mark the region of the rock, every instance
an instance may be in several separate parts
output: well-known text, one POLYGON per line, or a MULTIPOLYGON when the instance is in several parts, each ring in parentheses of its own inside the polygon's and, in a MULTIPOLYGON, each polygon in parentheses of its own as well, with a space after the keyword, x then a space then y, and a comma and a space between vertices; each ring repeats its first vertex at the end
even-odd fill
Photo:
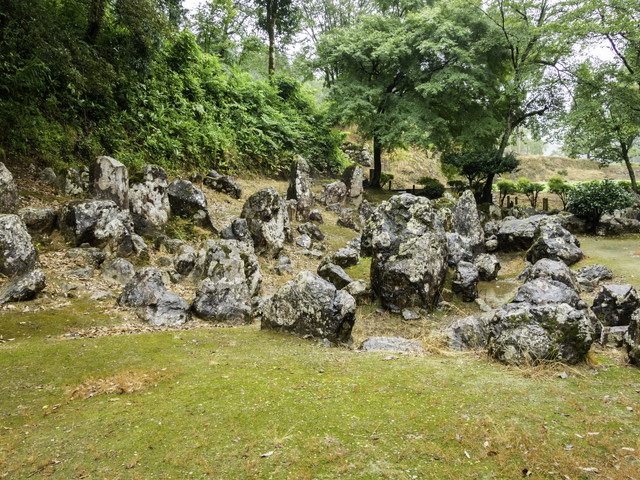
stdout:
POLYGON ((628 354, 630 363, 640 367, 640 310, 636 310, 632 316, 628 329, 624 337, 624 341, 628 354))
POLYGON ((380 298, 383 306, 397 312, 408 307, 433 307, 437 301, 445 278, 447 266, 447 246, 444 230, 429 200, 409 194, 401 194, 393 197, 388 201, 382 203, 370 218, 362 237, 363 248, 368 237, 370 241, 372 257, 371 272, 372 289, 380 298))
POLYGON ((325 236, 317 225, 310 222, 298 225, 297 230, 299 233, 309 235, 313 239, 317 241, 323 241, 325 238, 325 236))
POLYGON ((573 365, 584 360, 591 346, 594 336, 594 327, 585 310, 578 310, 565 303, 534 305, 527 303, 509 303, 497 311, 489 324, 488 347, 489 352, 493 357, 506 364, 515 365, 528 365, 537 364, 543 361, 556 361, 573 365))
POLYGON ((164 231, 170 215, 170 208, 169 197, 167 191, 168 186, 167 175, 164 169, 158 166, 152 165, 146 165, 142 167, 143 174, 142 182, 133 184, 129 191, 129 207, 133 221, 135 230, 138 234, 145 235, 157 235, 164 231))
POLYGON ((89 298, 92 300, 101 302, 104 301, 112 300, 116 298, 114 294, 112 292, 104 290, 99 290, 92 293, 89 298))
POLYGON ((18 215, 0 215, 0 274, 10 277, 21 275, 33 270, 38 260, 38 254, 26 227, 18 215))
POLYGON ((51 185, 55 185, 57 176, 56 175, 53 169, 49 167, 43 169, 38 176, 38 179, 45 183, 46 184, 51 185))
POLYGON ((459 319, 447 326, 443 332, 446 340, 447 345, 450 349, 458 351, 466 351, 481 350, 486 349, 488 332, 488 323, 491 316, 483 315, 477 316, 470 316, 459 319))
POLYGON ((412 321, 419 320, 422 318, 420 314, 414 310, 409 308, 404 308, 401 312, 401 313, 403 320, 408 321, 412 321))
POLYGON ((295 252, 295 253, 309 257, 318 258, 318 259, 323 257, 323 256, 322 252, 316 249, 308 250, 304 249, 306 250, 302 250, 295 252))
POLYGON ((616 348, 622 347, 624 344, 624 338, 630 326, 626 325, 624 326, 620 326, 602 327, 600 338, 600 343, 602 346, 616 348))
POLYGON ((4 163, 0 162, 0 214, 11 214, 15 212, 18 200, 18 190, 12 174, 6 167, 4 163))
POLYGON ((269 187, 255 193, 248 198, 243 207, 241 218, 246 219, 249 231, 253 240, 256 253, 271 258, 277 258, 285 243, 291 236, 290 224, 285 202, 273 187, 269 187))
POLYGON ((233 240, 210 240, 199 250, 195 264, 190 274, 191 278, 208 278, 214 282, 243 283, 247 286, 247 291, 250 298, 259 296, 262 280, 262 275, 259 263, 250 244, 233 240))
POLYGON ((363 280, 355 280, 342 289, 353 296, 356 301, 357 305, 368 303, 371 299, 371 290, 369 285, 363 280))
POLYGON ((293 267, 290 258, 286 256, 279 256, 277 265, 274 268, 277 274, 280 275, 288 274, 293 272, 293 267))
POLYGON ((213 280, 209 278, 205 278, 198 288, 192 308, 195 315, 207 321, 213 321, 238 325, 251 323, 252 317, 251 298, 246 284, 243 279, 239 278, 228 280, 213 280))
POLYGON ((496 256, 492 254, 483 253, 474 258, 473 261, 474 264, 478 270, 479 280, 484 281, 492 281, 496 279, 501 266, 496 256))
POLYGON ((456 267, 452 284, 452 288, 453 292, 461 295, 463 301, 468 302, 474 301, 478 296, 477 284, 479 277, 478 269, 475 265, 469 262, 461 261, 456 267))
POLYGON ((129 207, 129 177, 127 168, 120 162, 108 156, 99 156, 93 164, 90 170, 90 179, 91 191, 93 198, 101 200, 112 200, 121 209, 126 211, 129 207))
POLYGON ((83 194, 87 191, 88 181, 88 171, 85 177, 85 172, 80 172, 73 168, 69 168, 60 173, 57 177, 55 186, 63 195, 70 196, 78 196, 83 194))
POLYGON ((473 261, 473 255, 471 246, 468 239, 456 233, 451 233, 447 232, 445 236, 447 244, 448 255, 447 260, 448 265, 453 268, 457 266, 461 262, 469 262, 473 261))
POLYGON ((533 265, 528 267, 519 277, 520 278, 529 281, 540 278, 553 280, 564 284, 576 292, 580 291, 579 285, 576 281, 573 271, 562 261, 544 258, 538 261, 533 265))
POLYGON ((174 259, 173 262, 176 272, 183 276, 187 276, 192 272, 195 267, 197 259, 197 253, 192 247, 185 245, 174 259))
POLYGON ((351 332, 355 319, 356 304, 354 298, 345 291, 336 289, 331 283, 308 271, 300 271, 293 280, 288 282, 279 289, 264 305, 261 328, 279 331, 286 331, 303 336, 308 335, 319 338, 325 338, 334 343, 342 343, 347 344, 351 342, 351 332))
POLYGON ((371 352, 384 352, 407 353, 421 353, 425 350, 418 342, 398 337, 368 337, 360 346, 360 350, 371 352))
POLYGON ((87 248, 73 248, 68 250, 65 255, 66 257, 77 261, 82 264, 97 268, 106 260, 106 253, 99 248, 89 247, 87 248))
POLYGON ((341 204, 345 199, 347 195, 347 186, 343 182, 339 181, 324 185, 323 190, 320 201, 323 205, 328 206, 334 204, 341 204))
POLYGON ((71 277, 82 279, 89 279, 94 276, 95 270, 93 266, 83 266, 80 267, 69 269, 64 272, 64 276, 71 277))
POLYGON ((640 299, 634 287, 628 283, 621 285, 603 285, 593 301, 592 310, 600 323, 605 326, 618 326, 629 325, 633 314, 640 306, 640 299))
POLYGON ((311 248, 312 242, 311 238, 307 234, 303 234, 295 240, 295 244, 300 247, 304 249, 308 249, 311 248))
POLYGON ((337 223, 337 225, 346 228, 359 232, 360 228, 357 218, 357 210, 350 208, 341 209, 337 223))
POLYGON ((34 237, 41 238, 49 236, 55 228, 57 220, 57 215, 54 209, 47 208, 26 207, 19 210, 18 214, 24 223, 31 236, 34 237))
POLYGON ((11 302, 17 302, 31 300, 46 287, 46 281, 44 273, 39 268, 27 273, 14 278, 0 290, 0 304, 11 302))
POLYGON ((347 242, 346 246, 345 248, 356 251, 360 257, 361 251, 362 236, 358 236, 347 242))
POLYGON ((311 188, 310 168, 307 162, 302 157, 298 157, 293 163, 291 167, 289 179, 289 184, 286 198, 296 202, 296 219, 301 222, 308 221, 314 201, 313 194, 311 188))
POLYGON ((357 265, 359 262, 359 252, 352 248, 345 247, 338 249, 335 253, 331 255, 330 260, 333 263, 343 268, 348 268, 348 267, 357 265))
POLYGON ((337 289, 342 289, 349 285, 353 280, 341 267, 332 263, 322 263, 318 268, 317 272, 319 276, 333 284, 337 289))
POLYGON ((249 231, 248 225, 246 219, 242 218, 236 219, 227 227, 220 233, 220 237, 224 239, 235 240, 245 242, 249 242, 253 247, 253 240, 249 231))
POLYGON ((309 219, 311 221, 316 222, 322 224, 323 222, 324 224, 322 215, 320 211, 316 209, 315 209, 310 212, 309 219))
POLYGON ((347 201, 348 201, 357 205, 362 201, 363 191, 363 170, 361 166, 357 165, 351 165, 345 169, 344 176, 344 182, 347 188, 347 201))
POLYGON ((234 178, 226 175, 221 175, 214 170, 211 170, 203 181, 204 185, 214 190, 225 194, 235 199, 240 199, 242 195, 242 189, 234 178))
POLYGON ((589 292, 593 291, 598 284, 605 280, 611 280, 613 277, 613 273, 605 265, 599 264, 593 264, 595 265, 586 266, 579 269, 576 273, 576 278, 582 289, 589 292))
POLYGON ((580 248, 580 242, 576 237, 557 223, 553 222, 540 222, 537 234, 537 238, 527 253, 526 257, 529 262, 534 263, 543 258, 549 258, 555 260, 560 260, 570 266, 584 258, 584 254, 580 248))
POLYGON ((361 226, 365 225, 373 213, 373 207, 371 203, 363 199, 360 204, 357 210, 358 218, 358 222, 361 226))
POLYGON ((152 325, 161 326, 180 326, 190 319, 189 306, 187 302, 172 292, 166 290, 159 271, 151 267, 147 267, 140 270, 124 288, 118 299, 118 305, 135 308, 139 318, 152 325))
POLYGON ((483 299, 479 297, 474 300, 474 302, 478 307, 481 312, 492 312, 494 309, 483 299))
POLYGON ((118 284, 125 285, 129 283, 135 274, 135 267, 128 261, 121 258, 116 258, 104 264, 103 265, 101 271, 102 277, 118 284))
POLYGON ((499 246, 499 242, 497 236, 492 236, 486 239, 485 246, 487 252, 493 252, 497 250, 499 246))
POLYGON ((459 198, 453 209, 452 222, 452 228, 453 232, 466 239, 472 254, 477 254, 485 252, 485 237, 483 228, 481 224, 474 195, 470 190, 466 190, 459 198))
POLYGON ((204 192, 193 185, 190 181, 177 179, 168 186, 167 192, 172 215, 193 219, 197 225, 210 230, 215 231, 208 212, 207 200, 204 192))
POLYGON ((122 212, 113 201, 105 200, 77 200, 64 205, 61 209, 58 216, 58 226, 66 241, 73 246, 77 246, 86 243, 94 247, 104 249, 108 255, 119 257, 129 257, 133 255, 140 255, 146 253, 146 243, 135 233, 131 217, 128 212, 122 212))
POLYGON ((558 281, 547 278, 536 278, 520 286, 513 299, 513 303, 525 303, 533 305, 561 304, 566 304, 578 310, 585 310, 589 307, 580 297, 577 292, 565 284, 558 281))
POLYGON ((513 217, 505 217, 499 225, 499 229, 497 235, 500 249, 504 251, 511 251, 528 250, 533 244, 539 233, 539 227, 541 223, 549 221, 549 217, 545 215, 536 215, 521 219, 517 219, 513 217))
POLYGON ((167 252, 173 254, 178 254, 184 246, 185 244, 184 240, 170 238, 165 235, 161 235, 156 239, 155 243, 155 247, 158 252, 167 252))

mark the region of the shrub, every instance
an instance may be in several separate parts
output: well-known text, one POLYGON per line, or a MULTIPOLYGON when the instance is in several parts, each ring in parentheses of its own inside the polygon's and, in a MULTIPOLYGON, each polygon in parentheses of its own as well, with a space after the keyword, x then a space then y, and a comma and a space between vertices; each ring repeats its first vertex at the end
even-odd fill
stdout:
POLYGON ((384 188, 386 184, 390 183, 393 180, 394 176, 393 174, 385 172, 381 172, 380 179, 380 184, 381 188, 384 188))
POLYGON ((445 191, 445 186, 438 180, 434 178, 425 176, 418 179, 417 183, 423 187, 423 192, 426 197, 430 199, 434 199, 442 197, 445 191))
POLYGON ((570 184, 560 177, 552 177, 554 178, 549 179, 548 184, 548 190, 552 193, 556 194, 560 199, 562 203, 564 209, 566 209, 568 197, 569 193, 572 188, 570 184))
POLYGON ((544 183, 533 182, 528 179, 522 177, 517 180, 516 187, 517 191, 526 195, 533 209, 535 209, 537 205, 538 197, 540 192, 544 191, 545 187, 544 183))
POLYGON ((567 169, 562 169, 557 171, 557 174, 561 176, 567 176, 568 174, 568 173, 567 169))
POLYGON ((567 206, 567 210, 586 220, 590 231, 595 232, 604 213, 611 213, 615 210, 632 206, 635 200, 633 196, 617 183, 608 179, 601 181, 596 180, 579 184, 574 186, 569 193, 567 206))
POLYGON ((496 185, 498 189, 499 193, 499 198, 500 206, 502 207, 507 196, 513 194, 517 192, 516 185, 512 180, 504 179, 500 179, 496 185))
POLYGON ((448 182, 449 187, 455 192, 459 194, 463 192, 467 187, 467 185, 464 181, 460 180, 452 180, 448 182))

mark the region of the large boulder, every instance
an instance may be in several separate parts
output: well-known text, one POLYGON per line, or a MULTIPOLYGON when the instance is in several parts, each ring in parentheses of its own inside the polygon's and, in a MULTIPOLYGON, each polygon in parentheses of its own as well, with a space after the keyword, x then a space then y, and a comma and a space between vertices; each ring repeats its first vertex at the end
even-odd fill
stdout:
POLYGON ((204 320, 238 325, 251 323, 253 312, 247 284, 240 279, 224 280, 213 280, 207 277, 201 283, 197 291, 195 299, 192 305, 192 310, 196 316, 204 320))
POLYGON ((592 310, 600 323, 606 326, 620 326, 629 325, 633 314, 640 306, 640 298, 637 292, 633 286, 629 284, 621 285, 603 285, 593 301, 592 310))
POLYGON ((168 187, 167 192, 172 215, 194 220, 196 224, 203 228, 215 230, 211 221, 208 211, 207 199, 203 191, 196 187, 189 180, 176 179, 168 187))
POLYGON ((479 279, 479 275, 477 267, 473 263, 461 261, 456 267, 452 284, 452 290, 453 292, 461 295, 463 301, 467 302, 471 302, 478 298, 478 293, 477 284, 479 279))
POLYGON ((31 300, 46 287, 46 281, 44 273, 39 269, 35 269, 12 280, 0 290, 0 304, 8 302, 14 302, 31 300))
POLYGON ((129 191, 129 207, 133 221, 135 230, 139 235, 157 235, 163 232, 168 221, 170 213, 170 208, 169 197, 167 191, 168 186, 167 175, 163 168, 155 165, 145 165, 142 169, 142 178, 141 182, 133 184, 129 191))
POLYGON ((353 282, 353 279, 339 266, 335 264, 328 262, 330 263, 321 263, 318 268, 317 272, 319 276, 333 284, 336 288, 341 289, 345 288, 348 285, 353 282))
POLYGON ((583 290, 590 292, 594 290, 603 280, 610 280, 614 277, 612 271, 602 264, 594 264, 580 268, 576 273, 576 278, 583 290))
POLYGON ((298 221, 307 222, 309 218, 314 201, 313 194, 311 190, 311 186, 310 167, 304 158, 298 157, 291 167, 289 179, 289 184, 286 197, 289 200, 294 200, 296 207, 296 217, 298 221))
POLYGON ((242 194, 241 188, 234 178, 228 176, 219 174, 216 170, 211 170, 203 180, 204 185, 214 190, 225 194, 235 199, 240 199, 242 194))
POLYGON ((410 307, 432 307, 438 299, 445 277, 447 266, 447 247, 444 229, 429 199, 408 194, 401 194, 393 197, 379 206, 367 223, 362 243, 364 249, 368 239, 372 256, 371 273, 372 289, 381 300, 383 306, 397 312, 410 307))
POLYGON ((488 350, 493 357, 506 364, 515 365, 531 365, 546 361, 556 361, 569 364, 574 364, 584 360, 594 339, 594 328, 586 310, 579 310, 565 303, 558 303, 534 305, 530 303, 513 302, 500 308, 489 323, 488 350))
POLYGON ((454 268, 461 262, 472 262, 474 258, 473 251, 468 238, 452 232, 447 232, 445 235, 447 246, 448 255, 447 262, 450 267, 454 268))
POLYGON ((159 326, 180 326, 190 319, 189 304, 176 294, 165 289, 161 273, 153 267, 147 267, 140 270, 124 288, 118 299, 118 305, 135 308, 136 313, 140 319, 152 325, 159 326))
POLYGON ((263 305, 263 312, 261 328, 274 330, 291 332, 303 336, 307 335, 328 340, 333 343, 340 343, 347 344, 351 342, 351 333, 355 319, 356 303, 353 297, 343 290, 338 290, 331 283, 308 271, 301 271, 293 280, 286 283, 263 305))
POLYGON ((640 366, 640 308, 632 314, 630 323, 626 333, 624 336, 623 341, 626 347, 629 357, 629 362, 637 366, 640 366))
POLYGON ((337 204, 341 204, 345 199, 347 195, 347 186, 344 182, 339 181, 324 185, 323 190, 320 201, 323 205, 327 206, 337 204))
POLYGON ((470 316, 459 319, 453 322, 444 329, 444 336, 446 344, 450 349, 458 351, 481 350, 487 347, 488 323, 491 318, 484 315, 478 316, 470 316))
POLYGON ((478 254, 485 252, 485 237, 483 228, 479 218, 477 206, 474 195, 470 190, 466 190, 458 199, 453 209, 451 222, 453 232, 466 239, 472 254, 478 254))
POLYGON ((501 264, 495 255, 484 253, 477 256, 472 260, 478 270, 479 280, 484 281, 492 281, 496 279, 501 268, 501 264))
POLYGON ((566 304, 576 309, 585 310, 588 308, 587 304, 583 301, 575 290, 565 284, 558 281, 547 278, 535 278, 519 287, 513 299, 513 303, 525 303, 533 305, 560 304, 566 304))
POLYGON ((120 208, 124 210, 129 209, 129 177, 127 168, 120 162, 108 156, 99 156, 93 164, 90 170, 90 181, 91 191, 93 198, 103 200, 112 200, 120 208))
POLYGON ((291 236, 291 228, 285 201, 272 186, 257 192, 248 198, 243 207, 241 218, 245 218, 250 233, 253 239, 256 253, 271 258, 277 258, 285 243, 291 236))
POLYGON ((128 261, 121 258, 116 258, 102 265, 101 275, 106 279, 117 284, 125 285, 129 283, 135 274, 135 267, 128 261))
POLYGON ((556 222, 540 222, 536 239, 527 253, 526 257, 529 262, 534 263, 543 258, 548 258, 562 261, 570 266, 584 258, 584 254, 581 249, 579 240, 571 233, 556 222))
POLYGON ((18 190, 12 174, 1 161, 0 164, 0 214, 10 214, 15 212, 18 200, 18 190))
MULTIPOLYGON (((538 235, 540 224, 549 221, 550 216, 542 215, 534 215, 526 218, 519 219, 512 217, 506 217, 498 224, 490 224, 498 227, 496 234, 498 239, 499 248, 504 251, 513 251, 528 250, 533 244, 538 235)), ((489 226, 485 224, 485 231, 489 237, 493 230, 487 231, 489 226)))
POLYGON ((26 207, 18 210, 18 215, 20 216, 32 237, 42 238, 50 235, 55 228, 57 219, 57 214, 55 210, 48 208, 26 207))
POLYGON ((21 275, 33 269, 38 260, 38 254, 26 227, 18 215, 0 215, 0 274, 10 277, 21 275))
POLYGON ((531 265, 518 277, 528 282, 537 278, 542 278, 556 281, 564 284, 576 292, 580 290, 579 285, 576 280, 574 272, 562 261, 545 258, 539 260, 533 265, 531 265))

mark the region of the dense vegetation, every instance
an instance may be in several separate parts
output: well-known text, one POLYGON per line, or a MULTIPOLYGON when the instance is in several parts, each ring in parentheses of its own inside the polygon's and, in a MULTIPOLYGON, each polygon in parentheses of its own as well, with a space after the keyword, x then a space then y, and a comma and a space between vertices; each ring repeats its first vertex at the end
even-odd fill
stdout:
POLYGON ((373 145, 374 187, 382 184, 382 155, 395 148, 411 145, 428 149, 446 159, 486 158, 475 172, 473 165, 458 165, 481 199, 489 200, 494 176, 513 167, 506 151, 525 136, 532 146, 544 133, 562 140, 568 153, 589 156, 604 163, 621 162, 627 164, 632 188, 637 191, 632 165, 640 130, 640 31, 637 5, 630 0, 492 0, 487 2, 452 0, 207 0, 189 14, 180 0, 6 0, 0 7, 0 150, 9 161, 36 160, 57 166, 90 161, 96 154, 112 154, 131 166, 151 161, 176 170, 193 167, 281 172, 296 154, 306 156, 319 171, 338 171, 343 164, 338 127, 356 130, 373 145), (609 53, 598 60, 581 53, 606 46, 609 53), (322 77, 325 89, 313 88, 322 77))

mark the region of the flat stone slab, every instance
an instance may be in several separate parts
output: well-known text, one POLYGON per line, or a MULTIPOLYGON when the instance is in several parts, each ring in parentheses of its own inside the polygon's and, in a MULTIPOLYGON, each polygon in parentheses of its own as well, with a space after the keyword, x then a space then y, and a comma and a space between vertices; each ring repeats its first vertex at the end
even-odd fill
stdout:
POLYGON ((423 347, 418 342, 399 337, 369 337, 360 345, 360 350, 371 352, 388 352, 411 353, 419 353, 424 351, 423 347))

